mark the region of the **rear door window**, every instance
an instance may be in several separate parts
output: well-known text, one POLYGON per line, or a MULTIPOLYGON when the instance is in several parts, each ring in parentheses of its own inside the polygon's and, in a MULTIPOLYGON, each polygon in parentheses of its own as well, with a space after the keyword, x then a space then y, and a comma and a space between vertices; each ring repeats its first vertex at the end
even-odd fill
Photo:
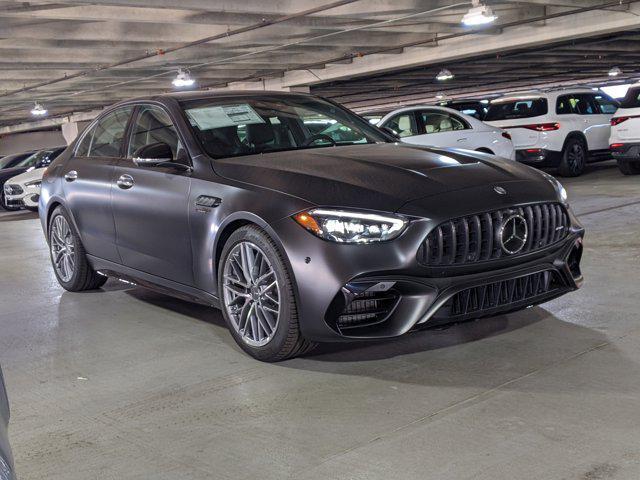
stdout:
POLYGON ((485 117, 484 121, 494 121, 529 118, 544 115, 548 113, 548 106, 546 98, 523 98, 519 99, 494 101, 490 106, 485 117))
POLYGON ((601 114, 614 114, 619 107, 619 103, 606 95, 598 93, 594 97, 597 105, 601 114))

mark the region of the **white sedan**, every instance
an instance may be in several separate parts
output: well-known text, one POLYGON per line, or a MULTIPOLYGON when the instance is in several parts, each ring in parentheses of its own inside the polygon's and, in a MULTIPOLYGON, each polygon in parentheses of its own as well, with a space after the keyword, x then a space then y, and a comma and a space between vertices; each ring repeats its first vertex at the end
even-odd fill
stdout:
MULTIPOLYGON (((510 134, 499 128, 487 124, 475 118, 450 108, 431 106, 413 106, 396 110, 386 114, 376 123, 378 127, 393 130, 403 142, 420 145, 440 147, 452 147, 473 150, 492 154, 509 159, 515 160, 515 153, 510 134)), ((377 120, 375 114, 362 114, 373 123, 377 120)))
POLYGON ((37 212, 41 186, 42 177, 47 168, 38 168, 26 172, 12 178, 5 183, 4 188, 6 206, 11 207, 24 208, 37 212))

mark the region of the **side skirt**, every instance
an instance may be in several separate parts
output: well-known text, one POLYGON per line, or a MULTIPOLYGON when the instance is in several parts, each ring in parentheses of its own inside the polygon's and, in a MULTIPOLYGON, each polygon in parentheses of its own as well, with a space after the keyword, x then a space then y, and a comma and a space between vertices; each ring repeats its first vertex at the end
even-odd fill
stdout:
POLYGON ((217 297, 205 291, 137 270, 106 260, 88 254, 87 257, 94 270, 101 274, 128 282, 157 292, 184 300, 209 306, 220 308, 220 303, 217 297))

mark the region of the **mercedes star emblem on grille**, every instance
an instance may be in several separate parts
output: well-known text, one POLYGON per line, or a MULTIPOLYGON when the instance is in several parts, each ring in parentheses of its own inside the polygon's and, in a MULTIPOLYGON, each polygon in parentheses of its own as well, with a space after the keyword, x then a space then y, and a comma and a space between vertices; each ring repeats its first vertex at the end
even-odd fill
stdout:
POLYGON ((518 254, 525 246, 528 234, 528 227, 525 218, 519 214, 513 214, 504 220, 500 228, 498 237, 503 251, 509 254, 518 254))
POLYGON ((502 195, 506 195, 507 193, 506 189, 500 186, 494 186, 494 191, 499 194, 502 195))

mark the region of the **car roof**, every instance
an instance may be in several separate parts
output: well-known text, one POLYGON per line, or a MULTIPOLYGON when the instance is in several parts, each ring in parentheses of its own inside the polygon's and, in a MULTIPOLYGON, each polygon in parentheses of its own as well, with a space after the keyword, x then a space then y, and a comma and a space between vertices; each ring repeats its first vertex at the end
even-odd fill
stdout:
POLYGON ((155 95, 143 96, 130 99, 120 103, 132 102, 130 101, 159 100, 169 98, 179 101, 198 100, 210 98, 226 98, 230 97, 237 98, 248 97, 246 98, 255 97, 275 96, 288 97, 309 97, 310 95, 306 93, 259 90, 218 90, 214 91, 202 90, 191 90, 193 91, 169 92, 155 95))

